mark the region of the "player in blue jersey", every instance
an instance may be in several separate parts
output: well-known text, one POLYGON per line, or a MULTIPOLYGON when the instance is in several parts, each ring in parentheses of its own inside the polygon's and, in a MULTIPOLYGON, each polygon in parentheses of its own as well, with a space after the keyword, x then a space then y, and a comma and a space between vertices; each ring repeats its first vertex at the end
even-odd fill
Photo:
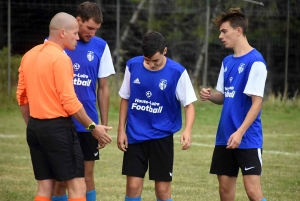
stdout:
POLYGON ((134 57, 127 62, 124 79, 121 87, 119 93, 121 97, 117 144, 120 150, 124 152, 122 174, 127 176, 126 192, 125 201, 140 201, 143 187, 144 177, 149 165, 149 179, 155 181, 155 192, 157 200, 171 201, 171 186, 173 167, 174 153, 173 146, 174 148, 173 135, 182 128, 181 103, 184 107, 186 124, 180 138, 180 142, 183 150, 189 149, 192 141, 191 136, 195 113, 194 109, 193 102, 197 100, 195 93, 186 69, 178 63, 166 57, 167 48, 165 45, 164 37, 158 32, 149 32, 144 35, 142 43, 143 56, 134 57))
MULTIPOLYGON (((90 2, 84 2, 77 7, 77 19, 79 26, 79 38, 80 38, 74 51, 65 50, 67 54, 72 60, 74 69, 74 85, 76 94, 78 98, 83 105, 87 113, 97 125, 99 121, 96 107, 98 102, 100 114, 100 123, 107 126, 108 120, 109 94, 109 90, 106 78, 107 77, 115 73, 113 64, 108 44, 101 38, 95 36, 96 31, 99 29, 103 21, 102 11, 96 3, 90 2)), ((96 193, 93 175, 95 160, 99 160, 99 148, 103 148, 106 144, 102 144, 98 148, 98 141, 92 136, 88 130, 84 127, 75 119, 73 119, 75 124, 84 158, 85 178, 87 189, 86 197, 88 201, 96 201, 96 193)), ((67 200, 67 196, 65 193, 65 187, 64 183, 57 183, 52 201, 67 200)))
POLYGON ((212 92, 210 88, 203 88, 200 92, 200 99, 203 101, 209 100, 216 104, 223 104, 221 115, 216 137, 216 141, 210 172, 212 174, 217 174, 219 185, 219 193, 222 201, 234 200, 235 196, 237 178, 239 169, 241 169, 245 190, 250 201, 258 201, 265 200, 261 188, 260 178, 262 170, 262 157, 263 137, 261 120, 260 116, 267 73, 266 63, 262 55, 254 48, 250 46, 247 40, 246 35, 248 27, 248 21, 246 17, 239 8, 232 8, 224 12, 214 18, 213 23, 221 32, 219 36, 225 47, 233 50, 233 54, 228 56, 223 60, 217 84, 216 92, 212 92))

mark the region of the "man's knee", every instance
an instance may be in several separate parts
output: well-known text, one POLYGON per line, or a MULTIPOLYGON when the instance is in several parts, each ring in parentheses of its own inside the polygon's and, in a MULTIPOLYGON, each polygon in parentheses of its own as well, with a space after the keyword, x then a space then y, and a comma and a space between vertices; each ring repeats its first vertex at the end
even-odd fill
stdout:
POLYGON ((56 182, 55 187, 59 188, 63 188, 66 189, 66 185, 65 182, 56 182))
POLYGON ((66 186, 68 191, 69 197, 85 197, 86 195, 86 184, 84 178, 74 178, 74 179, 66 181, 66 186))
POLYGON ((54 194, 52 195, 57 196, 62 196, 66 194, 66 186, 65 182, 56 182, 55 185, 54 190, 54 194))
POLYGON ((249 189, 247 189, 246 192, 249 199, 249 200, 254 201, 259 201, 263 200, 263 196, 261 190, 249 189))
POLYGON ((157 199, 162 200, 167 200, 171 198, 171 187, 170 182, 163 182, 161 183, 156 183, 155 190, 157 199))
POLYGON ((236 191, 235 187, 221 186, 219 188, 219 193, 221 200, 234 200, 235 197, 235 193, 236 191))

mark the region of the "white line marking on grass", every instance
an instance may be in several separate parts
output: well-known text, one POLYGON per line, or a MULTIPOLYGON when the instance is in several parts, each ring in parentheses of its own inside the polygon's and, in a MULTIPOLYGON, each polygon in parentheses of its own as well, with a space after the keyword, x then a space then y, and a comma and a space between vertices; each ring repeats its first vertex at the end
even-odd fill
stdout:
POLYGON ((272 136, 270 137, 275 136, 277 137, 278 136, 282 137, 291 136, 300 136, 300 133, 296 134, 286 134, 278 133, 275 133, 271 134, 263 134, 263 136, 267 136, 269 137, 272 136))
MULTIPOLYGON (((299 134, 283 134, 275 133, 277 134, 273 133, 275 134, 263 134, 264 137, 273 137, 277 136, 276 137, 280 136, 281 137, 296 136, 300 136, 300 132, 299 134)), ((207 138, 214 137, 215 139, 216 134, 202 134, 204 135, 198 134, 192 134, 192 138, 202 138, 200 137, 207 138)), ((176 136, 179 136, 177 133, 176 136)))
MULTIPOLYGON (((192 147, 194 145, 198 146, 207 147, 214 147, 214 145, 205 144, 201 143, 198 143, 192 142, 192 147)), ((177 142, 176 141, 176 143, 177 143, 177 142)))
POLYGON ((17 135, 5 134, 0 134, 0 138, 14 138, 19 137, 17 135))
MULTIPOLYGON (((268 150, 263 149, 263 153, 273 154, 282 155, 296 156, 300 156, 300 153, 298 152, 293 153, 287 152, 276 151, 268 150)), ((214 147, 215 146, 214 144, 212 145, 207 144, 199 143, 192 142, 192 146, 210 147, 214 147)), ((174 143, 178 144, 180 143, 176 141, 174 143)))
POLYGON ((287 152, 273 151, 269 150, 271 151, 265 150, 263 150, 263 153, 275 154, 282 155, 287 155, 296 156, 300 156, 300 153, 299 152, 291 153, 287 152))

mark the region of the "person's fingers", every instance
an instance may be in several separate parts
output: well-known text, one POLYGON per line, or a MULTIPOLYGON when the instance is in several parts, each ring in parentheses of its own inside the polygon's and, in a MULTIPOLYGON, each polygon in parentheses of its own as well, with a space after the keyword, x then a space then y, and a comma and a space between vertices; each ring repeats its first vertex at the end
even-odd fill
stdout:
POLYGON ((180 144, 182 145, 184 143, 184 139, 182 135, 180 138, 180 144))
POLYGON ((124 143, 118 142, 118 147, 121 151, 125 152, 127 147, 126 146, 124 143))
POLYGON ((191 144, 191 140, 189 139, 187 140, 186 140, 182 146, 182 150, 186 150, 186 149, 190 148, 191 144))
POLYGON ((105 147, 107 145, 104 143, 99 143, 97 149, 101 149, 105 147))
POLYGON ((110 137, 106 132, 101 138, 102 138, 104 142, 109 143, 112 141, 111 135, 110 137))
POLYGON ((104 138, 102 138, 105 143, 107 144, 111 142, 113 140, 109 137, 111 136, 106 136, 108 135, 104 136, 102 137, 104 138))
POLYGON ((103 126, 103 128, 107 130, 111 130, 113 128, 109 126, 103 126))

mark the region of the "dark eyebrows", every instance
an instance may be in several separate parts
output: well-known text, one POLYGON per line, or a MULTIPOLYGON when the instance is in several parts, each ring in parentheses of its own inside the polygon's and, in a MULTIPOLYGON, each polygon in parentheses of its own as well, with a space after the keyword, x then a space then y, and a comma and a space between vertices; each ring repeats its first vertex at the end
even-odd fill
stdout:
POLYGON ((90 30, 98 30, 98 28, 94 28, 89 26, 86 27, 90 30))
POLYGON ((159 60, 159 59, 152 60, 152 59, 144 56, 144 60, 149 61, 155 62, 159 60))

